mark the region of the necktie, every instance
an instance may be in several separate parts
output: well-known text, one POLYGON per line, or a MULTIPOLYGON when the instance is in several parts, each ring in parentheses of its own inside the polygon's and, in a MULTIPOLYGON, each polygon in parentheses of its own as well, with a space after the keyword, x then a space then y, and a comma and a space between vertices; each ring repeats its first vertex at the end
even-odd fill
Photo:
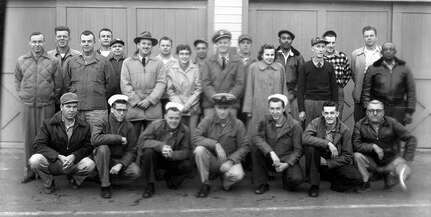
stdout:
POLYGON ((226 65, 226 61, 225 57, 222 57, 222 69, 224 72, 226 65))
POLYGON ((318 69, 322 68, 322 64, 320 62, 317 64, 317 68, 320 68, 318 69))
POLYGON ((142 64, 144 68, 146 65, 145 57, 143 58, 142 59, 142 64))

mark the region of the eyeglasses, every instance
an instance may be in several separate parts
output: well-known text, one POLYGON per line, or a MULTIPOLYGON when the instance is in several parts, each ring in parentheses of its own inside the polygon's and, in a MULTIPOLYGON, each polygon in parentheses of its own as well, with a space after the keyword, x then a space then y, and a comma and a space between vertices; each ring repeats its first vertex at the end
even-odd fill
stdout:
POLYGON ((374 114, 380 114, 385 110, 381 109, 367 109, 367 111, 366 109, 367 113, 374 114))
POLYGON ((185 56, 189 56, 192 55, 188 52, 179 52, 178 55, 185 56))

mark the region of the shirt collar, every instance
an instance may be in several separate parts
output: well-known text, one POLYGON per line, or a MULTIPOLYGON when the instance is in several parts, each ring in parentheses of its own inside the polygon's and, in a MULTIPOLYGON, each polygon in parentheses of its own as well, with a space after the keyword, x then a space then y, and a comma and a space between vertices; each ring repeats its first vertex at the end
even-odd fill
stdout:
POLYGON ((66 123, 66 122, 63 116, 62 117, 62 121, 65 127, 68 128, 73 127, 74 126, 76 122, 75 118, 73 118, 73 121, 71 125, 67 126, 66 123))
POLYGON ((268 68, 273 68, 271 69, 277 70, 277 68, 275 62, 274 62, 269 65, 262 60, 262 61, 259 62, 259 68, 260 70, 264 70, 268 68))
POLYGON ((333 55, 329 55, 331 56, 325 54, 324 52, 324 55, 325 57, 330 58, 334 56, 339 57, 341 56, 340 52, 337 50, 335 50, 333 55))
POLYGON ((320 63, 323 68, 324 62, 324 60, 322 59, 319 61, 315 61, 314 57, 313 59, 312 57, 312 61, 315 66, 316 66, 320 63))
MULTIPOLYGON (((226 61, 230 62, 229 61, 229 57, 230 55, 229 54, 223 57, 227 60, 226 61)), ((222 57, 219 53, 218 58, 221 62, 222 61, 222 57)))
MULTIPOLYGON (((292 50, 291 48, 287 54, 287 56, 294 56, 294 52, 293 54, 292 50)), ((278 53, 284 56, 286 56, 283 52, 281 48, 279 51, 278 49, 278 53)))

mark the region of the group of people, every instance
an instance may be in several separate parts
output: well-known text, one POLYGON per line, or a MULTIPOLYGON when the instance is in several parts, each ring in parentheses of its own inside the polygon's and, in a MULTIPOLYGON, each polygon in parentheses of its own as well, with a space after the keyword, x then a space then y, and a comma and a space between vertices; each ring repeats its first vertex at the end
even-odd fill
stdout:
POLYGON ((292 46, 295 36, 291 31, 282 30, 278 32, 279 46, 263 44, 256 59, 251 56, 253 37, 243 33, 238 39, 238 53, 231 48, 232 34, 227 30, 217 30, 211 38, 217 52, 208 58, 209 43, 201 38, 193 42, 196 59, 191 59, 192 47, 183 43, 176 47, 176 58, 172 53, 173 40, 166 36, 158 40, 146 30, 133 39, 137 49, 129 58, 125 53, 123 40, 113 37, 112 30, 104 28, 99 31, 100 48, 95 50, 96 36, 86 29, 80 36, 81 52, 69 48, 70 30, 67 26, 55 27, 57 46, 53 51, 44 51, 45 36, 38 31, 29 35, 30 52, 18 58, 15 73, 16 90, 23 105, 24 135, 26 167, 23 184, 40 177, 45 194, 55 191, 54 175, 66 175, 73 189, 78 189, 87 176, 96 176, 101 184, 101 198, 112 198, 112 182, 126 182, 143 177, 145 184, 143 197, 148 198, 154 194, 156 180, 165 179, 168 189, 177 189, 196 166, 202 184, 195 197, 206 198, 211 190, 210 180, 220 175, 223 189, 227 191, 245 176, 243 167, 252 168, 252 180, 256 194, 262 194, 269 190, 269 182, 277 172, 282 175, 282 188, 291 192, 304 181, 310 182, 309 197, 318 197, 320 179, 330 180, 332 190, 342 192, 352 189, 357 192, 370 191, 370 180, 378 176, 384 179, 385 189, 390 190, 399 183, 403 189, 407 189, 405 182, 411 174, 410 162, 414 159, 417 140, 404 126, 412 122, 412 115, 415 111, 416 93, 414 78, 405 62, 397 58, 395 44, 386 41, 381 47, 377 45, 377 30, 369 25, 362 29, 365 46, 352 52, 350 64, 346 54, 335 49, 337 34, 331 30, 311 39, 312 58, 308 61, 292 46), (341 120, 344 102, 344 87, 352 77, 356 85, 353 91, 355 126, 352 132, 341 120), (152 57, 152 48, 158 44, 161 54, 152 57), (298 161, 305 155, 305 175, 298 161), (401 141, 405 143, 403 152, 401 141))

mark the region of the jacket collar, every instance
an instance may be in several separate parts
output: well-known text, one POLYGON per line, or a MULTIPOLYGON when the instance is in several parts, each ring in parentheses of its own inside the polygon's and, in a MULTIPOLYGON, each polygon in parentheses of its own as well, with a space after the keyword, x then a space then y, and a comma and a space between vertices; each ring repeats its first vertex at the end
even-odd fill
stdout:
MULTIPOLYGON (((372 124, 369 119, 368 117, 365 117, 362 123, 365 125, 367 125, 371 126, 372 124)), ((385 115, 383 118, 383 123, 382 121, 381 125, 387 125, 388 121, 387 122, 387 118, 385 115)))
MULTIPOLYGON (((292 55, 299 56, 300 54, 301 53, 292 46, 291 47, 290 53, 291 52, 294 54, 292 55)), ((276 50, 277 55, 280 50, 281 52, 281 46, 278 46, 276 49, 276 50)))
MULTIPOLYGON (((139 52, 139 50, 136 50, 132 55, 131 57, 132 59, 140 61, 139 52)), ((147 60, 156 60, 156 58, 151 56, 151 53, 147 58, 147 60)))
MULTIPOLYGON (((383 64, 383 57, 380 58, 380 59, 373 63, 373 66, 378 67, 382 66, 383 64)), ((406 63, 405 61, 401 60, 396 57, 394 57, 395 63, 395 65, 405 65, 406 63)))
MULTIPOLYGON (((62 115, 61 111, 57 112, 50 120, 50 124, 53 125, 60 125, 62 122, 62 115)), ((78 126, 85 127, 85 123, 82 119, 78 117, 79 115, 77 114, 75 118, 75 124, 78 126)))
MULTIPOLYGON (((341 131, 341 124, 339 119, 337 118, 336 122, 336 126, 335 126, 333 131, 337 133, 340 133, 341 131)), ((324 117, 322 115, 320 118, 320 123, 319 125, 323 127, 321 128, 325 128, 326 131, 326 122, 324 117)))
POLYGON ((278 65, 274 63, 276 63, 275 61, 269 65, 267 64, 262 60, 263 61, 259 61, 258 65, 260 70, 262 70, 262 71, 268 68, 271 68, 275 70, 279 69, 280 68, 276 66, 278 65))
MULTIPOLYGON (((34 58, 33 53, 30 51, 28 52, 24 55, 24 58, 34 58)), ((44 49, 40 57, 45 57, 43 58, 49 59, 50 57, 46 51, 44 49)))
MULTIPOLYGON (((110 60, 115 59, 114 57, 114 53, 112 51, 108 56, 107 58, 110 60)), ((119 60, 123 60, 127 58, 126 54, 123 52, 122 53, 119 59, 119 60)))
MULTIPOLYGON (((366 54, 365 53, 366 46, 363 46, 358 54, 357 53, 358 57, 360 55, 366 54)), ((381 52, 381 46, 379 45, 376 46, 376 51, 381 52)))
MULTIPOLYGON (((187 69, 184 71, 188 71, 190 70, 198 67, 196 64, 190 61, 189 65, 187 69)), ((173 69, 178 69, 176 70, 180 69, 182 70, 182 68, 180 66, 179 62, 175 62, 171 67, 173 69)))

